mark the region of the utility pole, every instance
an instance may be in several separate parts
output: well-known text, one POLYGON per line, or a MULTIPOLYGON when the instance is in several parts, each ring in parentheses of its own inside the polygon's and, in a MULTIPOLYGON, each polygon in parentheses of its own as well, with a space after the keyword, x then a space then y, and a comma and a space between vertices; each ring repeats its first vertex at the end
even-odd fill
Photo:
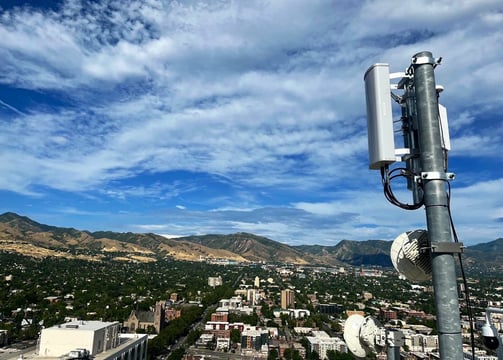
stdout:
POLYGON ((463 352, 454 254, 461 251, 460 245, 452 242, 449 208, 445 182, 449 180, 445 167, 444 154, 441 144, 442 133, 440 127, 438 103, 434 73, 434 67, 436 63, 432 56, 431 52, 424 51, 413 56, 412 63, 416 102, 416 107, 419 131, 419 143, 421 170, 421 181, 423 190, 428 232, 431 245, 431 256, 432 276, 435 298, 440 357, 443 360, 456 360, 463 359, 463 352))

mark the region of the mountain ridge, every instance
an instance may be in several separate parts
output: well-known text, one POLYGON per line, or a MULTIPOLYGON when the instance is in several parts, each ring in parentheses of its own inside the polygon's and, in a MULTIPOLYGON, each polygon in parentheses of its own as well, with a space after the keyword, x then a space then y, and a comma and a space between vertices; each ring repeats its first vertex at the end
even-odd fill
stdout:
MULTIPOLYGON (((342 239, 338 244, 330 246, 320 245, 308 245, 290 246, 265 237, 243 232, 225 235, 215 234, 169 238, 151 233, 142 233, 102 231, 91 232, 86 230, 81 231, 73 228, 65 228, 41 224, 25 216, 8 212, 0 215, 0 251, 17 252, 27 256, 40 257, 54 256, 86 259, 92 261, 103 261, 107 259, 126 261, 156 261, 160 257, 186 261, 198 261, 202 258, 207 259, 224 259, 239 262, 285 263, 301 265, 315 265, 336 267, 341 266, 369 266, 392 267, 389 256, 392 241, 378 240, 355 241, 342 239)), ((476 271, 491 272, 503 270, 503 237, 490 242, 464 248, 465 263, 476 271)))

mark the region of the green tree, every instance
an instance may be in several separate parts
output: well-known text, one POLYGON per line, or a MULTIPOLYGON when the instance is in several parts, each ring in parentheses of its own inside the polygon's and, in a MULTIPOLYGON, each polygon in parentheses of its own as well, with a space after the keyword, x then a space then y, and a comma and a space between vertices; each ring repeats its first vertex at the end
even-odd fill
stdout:
POLYGON ((294 349, 289 348, 284 350, 284 358, 288 360, 303 360, 302 356, 300 355, 299 351, 294 349))
POLYGON ((282 326, 286 326, 288 324, 289 316, 286 314, 282 313, 280 316, 282 326))
POLYGON ((176 349, 172 352, 170 354, 167 359, 170 360, 182 360, 185 353, 185 349, 183 348, 178 348, 180 349, 176 349))
POLYGON ((201 336, 202 332, 201 330, 197 329, 190 331, 186 339, 186 344, 189 346, 195 344, 199 337, 201 336))
POLYGON ((275 360, 279 359, 279 355, 277 349, 274 348, 269 351, 268 360, 275 360))
POLYGON ((343 353, 333 350, 328 350, 327 352, 327 356, 328 360, 350 360, 354 359, 352 355, 349 353, 343 353))
POLYGON ((241 334, 239 330, 235 328, 231 330, 230 334, 230 338, 233 344, 238 343, 239 343, 241 339, 241 334))

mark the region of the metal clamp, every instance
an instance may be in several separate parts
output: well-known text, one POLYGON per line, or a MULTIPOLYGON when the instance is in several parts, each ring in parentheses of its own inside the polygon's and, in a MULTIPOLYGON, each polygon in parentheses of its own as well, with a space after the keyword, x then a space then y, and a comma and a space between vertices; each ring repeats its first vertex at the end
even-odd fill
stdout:
POLYGON ((442 243, 437 243, 431 244, 431 253, 449 253, 453 254, 458 253, 463 253, 464 246, 463 243, 445 242, 440 242, 442 243))
POLYGON ((412 64, 416 65, 427 64, 435 64, 436 62, 434 58, 432 57, 425 56, 421 56, 419 57, 413 57, 412 60, 412 64))
POLYGON ((453 173, 439 172, 421 172, 421 174, 420 178, 423 180, 442 180, 446 181, 455 179, 455 174, 453 173))

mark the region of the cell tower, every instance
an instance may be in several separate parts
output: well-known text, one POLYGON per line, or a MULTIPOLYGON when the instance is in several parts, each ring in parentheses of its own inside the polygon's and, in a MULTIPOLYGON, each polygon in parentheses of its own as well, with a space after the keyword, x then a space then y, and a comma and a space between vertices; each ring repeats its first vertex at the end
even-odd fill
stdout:
POLYGON ((370 169, 380 170, 386 198, 393 204, 407 210, 425 209, 426 213, 427 231, 421 230, 405 233, 397 238, 397 244, 392 252, 392 261, 400 272, 412 281, 415 276, 423 280, 431 275, 434 288, 440 356, 442 360, 456 360, 463 359, 463 351, 454 255, 462 252, 463 245, 452 238, 449 196, 446 188, 455 175, 447 170, 447 156, 450 146, 446 109, 438 103, 439 95, 443 88, 435 84, 434 70, 442 59, 434 59, 431 52, 426 51, 415 54, 412 58, 411 64, 405 72, 390 74, 388 64, 380 63, 372 65, 364 75, 366 98, 370 169), (408 189, 412 191, 413 200, 410 204, 399 201, 392 192, 391 181, 398 177, 405 177, 408 189), (404 147, 395 149, 392 100, 399 104, 401 111, 400 121, 404 147), (405 166, 389 168, 397 162, 402 162, 405 166), (397 84, 392 84, 392 80, 397 80, 397 84), (402 91, 397 95, 392 91, 402 91))

